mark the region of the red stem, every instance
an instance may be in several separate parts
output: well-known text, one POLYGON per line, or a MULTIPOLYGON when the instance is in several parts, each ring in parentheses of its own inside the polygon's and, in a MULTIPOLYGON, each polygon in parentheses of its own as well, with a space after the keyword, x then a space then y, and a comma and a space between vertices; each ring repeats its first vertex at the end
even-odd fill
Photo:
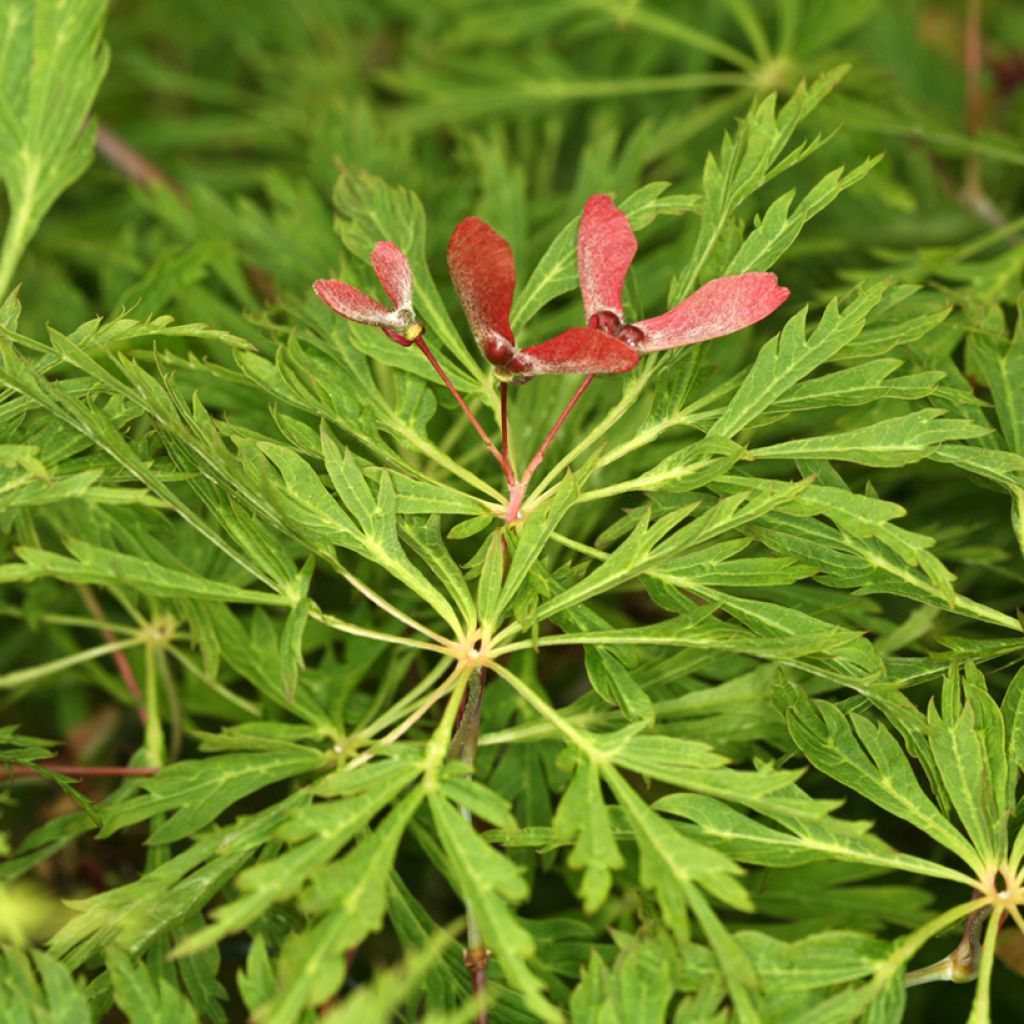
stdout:
POLYGON ((466 403, 457 389, 452 383, 430 350, 421 334, 415 341, 416 345, 426 357, 452 395, 483 441, 488 450, 496 459, 502 468, 510 487, 515 482, 507 460, 497 449, 466 403))
POLYGON ((476 1018, 476 1024, 487 1024, 489 1020, 485 994, 486 990, 488 964, 490 957, 490 952, 485 949, 466 950, 463 961, 470 973, 473 992, 477 998, 479 1007, 476 1018))
MULTIPOLYGON (((138 703, 137 712, 141 724, 145 726, 147 719, 147 712, 143 704, 143 695, 136 676, 124 651, 113 651, 114 662, 129 694, 138 703)), ((117 639, 113 633, 102 624, 105 620, 103 609, 89 585, 81 585, 79 592, 90 613, 96 618, 101 635, 109 643, 114 643, 117 639)))
POLYGON ((542 461, 547 450, 570 413, 594 378, 592 374, 585 378, 560 415, 517 482, 510 482, 510 500, 504 521, 509 522, 518 519, 529 482, 542 461))
MULTIPOLYGON (((160 769, 153 767, 87 766, 52 762, 40 762, 40 766, 53 773, 79 777, 112 777, 151 776, 156 774, 160 769)), ((28 765, 9 766, 3 774, 15 777, 42 777, 34 768, 28 765)))
POLYGON ((509 458, 508 404, 508 383, 503 381, 500 385, 501 426, 502 456, 513 480, 516 474, 509 458))

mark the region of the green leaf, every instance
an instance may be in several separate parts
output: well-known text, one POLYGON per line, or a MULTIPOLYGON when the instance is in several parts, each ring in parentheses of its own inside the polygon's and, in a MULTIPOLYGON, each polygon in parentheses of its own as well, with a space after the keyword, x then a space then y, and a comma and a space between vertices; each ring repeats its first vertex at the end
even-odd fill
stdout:
POLYGON ((1003 722, 998 707, 989 695, 982 678, 973 665, 965 670, 963 684, 954 668, 948 673, 943 688, 941 714, 933 705, 929 709, 929 743, 942 784, 965 830, 976 848, 989 864, 997 863, 1006 853, 1006 823, 1013 806, 1005 804, 1007 771, 1003 722))
POLYGON ((536 563, 553 533, 579 496, 579 482, 577 476, 568 471, 565 477, 543 505, 530 511, 524 522, 512 525, 509 529, 516 530, 517 534, 510 562, 494 612, 495 617, 509 607, 536 563))
POLYGON ((752 449, 750 455, 758 459, 791 458, 834 459, 855 462, 863 465, 886 467, 899 466, 918 461, 946 442, 983 436, 988 430, 969 421, 943 418, 943 410, 923 409, 915 412, 862 427, 824 436, 800 439, 752 449))
POLYGON ((500 531, 494 531, 485 543, 486 547, 477 588, 477 616, 483 628, 489 633, 495 632, 499 622, 499 602, 502 591, 505 559, 505 539, 500 531))
POLYGON ((628 721, 652 724, 656 715, 650 698, 634 679, 631 673, 613 654, 598 647, 588 647, 585 652, 585 660, 587 675, 595 692, 610 705, 619 708, 628 721))
POLYGON ((883 159, 881 155, 866 160, 845 175, 843 167, 837 168, 825 176, 814 185, 791 213, 790 209, 794 195, 793 191, 786 193, 773 202, 754 229, 750 232, 726 269, 727 274, 769 270, 792 245, 808 221, 828 206, 844 191, 862 180, 883 159))
POLYGON ((107 836, 129 825, 171 812, 171 816, 157 824, 147 842, 152 845, 174 842, 195 835, 240 799, 283 780, 314 771, 325 766, 326 756, 315 750, 290 750, 276 752, 264 751, 257 758, 251 753, 238 753, 178 762, 167 767, 142 783, 147 793, 119 803, 105 814, 102 835, 107 836))
POLYGON ((0 952, 0 995, 9 1021, 30 1024, 82 1024, 92 1019, 87 998, 66 967, 42 950, 23 951, 12 946, 4 946, 0 952))
POLYGON ((790 319, 777 337, 761 346, 757 358, 728 405, 709 432, 712 437, 732 437, 816 368, 840 354, 844 347, 857 338, 864 328, 868 316, 881 300, 885 290, 885 284, 875 284, 853 293, 841 310, 837 300, 830 301, 818 324, 809 335, 805 329, 805 313, 800 313, 790 319))
POLYGON ((459 620, 451 605, 410 560, 399 540, 394 488, 389 473, 381 474, 376 497, 372 494, 364 476, 351 452, 342 452, 328 432, 323 428, 321 435, 325 463, 337 494, 350 511, 354 521, 353 537, 338 542, 361 553, 378 564, 419 596, 443 618, 456 634, 460 628, 459 620))
POLYGON ((315 874, 299 900, 303 908, 316 922, 307 931, 290 934, 280 954, 277 991, 259 1011, 270 1019, 286 1024, 299 1020, 305 1008, 320 1006, 335 994, 345 975, 345 953, 381 928, 388 904, 387 883, 401 839, 423 796, 421 789, 405 796, 382 822, 375 826, 371 836, 358 844, 345 857, 315 874))
MULTIPOLYGON (((223 1004, 229 1000, 228 992, 219 980, 221 965, 220 948, 212 947, 200 953, 177 962, 177 969, 188 996, 194 1005, 201 1020, 216 1024, 227 1024, 228 1018, 223 1004)), ((173 933, 173 939, 178 942, 202 923, 199 916, 173 933)))
POLYGON ((60 194, 85 171, 92 159, 96 133, 94 124, 82 129, 107 69, 109 55, 100 38, 107 4, 103 0, 10 0, 0 14, 0 175, 6 191, 9 216, 0 253, 0 297, 8 293, 19 260, 43 218, 60 194))
POLYGON ((529 966, 535 951, 534 940, 509 908, 509 901, 519 903, 529 895, 529 889, 518 869, 482 839, 447 800, 438 794, 432 793, 427 796, 432 816, 453 884, 479 922, 485 944, 495 952, 504 978, 521 994, 526 1006, 539 1020, 555 1022, 561 1019, 557 1010, 542 994, 542 985, 529 966))
POLYGON ((825 701, 811 701, 801 690, 790 688, 787 721, 793 739, 814 766, 901 819, 912 824, 954 853, 980 876, 984 871, 984 861, 966 839, 945 817, 922 789, 906 756, 888 730, 856 714, 845 716, 840 709, 825 701))
POLYGON ((892 377, 893 373, 903 364, 898 359, 875 359, 870 361, 803 381, 792 388, 788 395, 774 402, 771 407, 772 413, 801 411, 816 409, 830 409, 837 406, 856 406, 888 398, 912 400, 926 397, 936 391, 944 376, 941 371, 929 371, 892 377))
POLYGON ((303 636, 313 604, 309 598, 303 597, 293 607, 289 613, 282 631, 280 647, 280 671, 285 699, 291 701, 298 681, 299 670, 305 667, 303 652, 303 636))
POLYGON ((687 911, 689 904, 685 888, 688 883, 695 882, 729 905, 739 909, 750 909, 751 903, 748 894, 736 878, 741 869, 731 859, 706 845, 688 838, 648 806, 620 773, 609 765, 602 767, 602 776, 614 794, 632 829, 641 854, 640 880, 645 887, 655 892, 666 923, 682 942, 690 941, 690 929, 687 911))
POLYGON ((106 954, 107 962, 113 987, 115 1003, 124 1013, 131 1024, 198 1024, 198 1017, 191 1003, 163 977, 154 977, 147 963, 133 964, 129 956, 117 949, 109 949, 106 954))
POLYGON ((181 597, 209 601, 224 601, 258 605, 287 605, 291 602, 286 596, 233 586, 121 552, 97 547, 84 541, 68 540, 66 544, 73 558, 36 548, 22 547, 17 549, 18 555, 35 574, 44 574, 75 583, 134 587, 152 596, 181 597))
POLYGON ((276 990, 276 978, 269 956, 265 936, 258 932, 251 942, 244 969, 239 970, 236 975, 237 988, 246 1008, 252 1015, 261 1006, 268 1002, 276 990))
POLYGON ((255 865, 238 875, 236 882, 239 892, 238 897, 216 909, 214 922, 189 936, 175 948, 175 956, 187 956, 219 942, 224 936, 240 930, 258 918, 274 903, 292 898, 303 888, 309 877, 319 871, 381 811, 394 801, 419 773, 415 766, 399 762, 384 780, 375 772, 362 782, 375 788, 340 800, 316 804, 300 810, 291 807, 276 823, 283 839, 295 845, 285 853, 255 865))
POLYGON ((583 872, 579 888, 585 914, 594 914, 608 898, 612 882, 612 872, 625 866, 625 861, 618 847, 602 792, 600 778, 597 767, 592 761, 581 760, 560 802, 552 823, 555 834, 565 842, 576 841, 568 859, 569 866, 583 872))
POLYGON ((444 542, 441 532, 439 519, 437 515, 423 516, 405 516, 399 523, 400 528, 411 543, 413 549, 431 570, 438 581, 442 583, 455 604, 467 629, 471 627, 476 617, 476 605, 462 570, 455 561, 444 542))

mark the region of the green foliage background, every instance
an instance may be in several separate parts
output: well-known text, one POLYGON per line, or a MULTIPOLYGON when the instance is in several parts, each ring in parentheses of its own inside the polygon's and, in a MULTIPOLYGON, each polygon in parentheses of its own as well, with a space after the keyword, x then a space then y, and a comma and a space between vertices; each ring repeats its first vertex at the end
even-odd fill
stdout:
MULTIPOLYGON (((981 3, 731 0, 707 5, 603 0, 129 4, 79 0, 9 0, 0 10, 0 552, 0 758, 9 768, 0 845, 0 1003, 14 1020, 100 1020, 115 1004, 129 1021, 471 1021, 478 1011, 461 957, 468 911, 489 946, 491 1021, 872 1022, 1016 1019, 1021 996, 1019 772, 1024 765, 1021 599, 1024 526, 1024 203, 1021 196, 1024 26, 1012 3, 985 5, 981 112, 965 120, 964 21, 981 3), (430 344, 489 429, 496 428, 497 391, 469 341, 443 265, 448 232, 472 212, 510 238, 520 277, 512 324, 527 345, 578 323, 573 220, 594 192, 614 192, 640 235, 626 301, 639 320, 718 275, 773 268, 793 297, 772 319, 734 337, 644 360, 635 373, 594 385, 546 459, 519 528, 501 528, 503 479, 421 357, 326 311, 309 286, 331 275, 373 289, 368 252, 383 237, 409 252, 430 344), (476 769, 446 759, 455 716, 472 674, 459 656, 481 642, 491 657, 476 769), (991 906, 964 987, 904 987, 904 975, 955 948, 969 913, 991 906), (77 781, 45 765, 58 761, 158 769, 156 775, 77 781), (152 163, 123 174, 108 128, 152 163)), ((514 448, 522 464, 578 383, 552 377, 513 390, 514 448)))

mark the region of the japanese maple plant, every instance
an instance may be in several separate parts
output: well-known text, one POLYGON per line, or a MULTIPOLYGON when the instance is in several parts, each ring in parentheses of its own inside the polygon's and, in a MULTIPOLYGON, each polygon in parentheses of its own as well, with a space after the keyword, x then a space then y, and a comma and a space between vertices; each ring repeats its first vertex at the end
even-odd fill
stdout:
POLYGON ((704 5, 609 4, 423 5, 198 5, 220 34, 168 32, 160 5, 123 5, 125 24, 155 45, 113 66, 112 112, 164 156, 159 168, 89 114, 106 67, 97 0, 17 0, 0 18, 0 173, 9 214, 0 248, 0 614, 13 624, 0 646, 0 762, 7 767, 0 839, 0 1019, 165 1021, 352 1022, 894 1024, 959 997, 972 1024, 987 1024, 1016 983, 1024 918, 1022 587, 1024 432, 1020 219, 994 217, 978 166, 954 198, 932 142, 971 158, 1023 160, 1010 135, 961 135, 868 101, 884 75, 854 75, 846 107, 831 98, 846 70, 829 71, 836 33, 911 31, 886 8, 821 20, 791 3, 704 5), (136 107, 139 81, 166 91, 159 119, 136 107), (75 184, 96 148, 132 185, 99 166, 75 184), (845 117, 876 132, 835 131, 845 117), (975 983, 948 997, 940 981, 975 983), (231 88, 213 81, 234 60, 231 88))
MULTIPOLYGON (((457 225, 448 244, 447 259, 454 286, 480 352, 492 366, 500 391, 500 449, 494 444, 429 347, 426 329, 415 313, 413 273, 406 255, 392 241, 378 241, 370 260, 390 307, 343 281, 319 279, 312 286, 321 300, 337 313, 354 322, 380 328, 389 339, 404 347, 415 346, 422 352, 500 467, 509 490, 503 521, 514 528, 531 512, 526 500, 529 484, 553 441, 595 376, 632 371, 643 355, 723 337, 753 325, 771 315, 790 295, 773 273, 752 272, 711 279, 664 314, 627 324, 621 293, 638 245, 628 218, 607 194, 589 197, 580 218, 577 247, 579 279, 586 326, 572 327, 547 340, 524 348, 517 346, 510 320, 516 284, 514 255, 508 241, 478 217, 468 217, 457 225), (516 467, 509 444, 510 424, 509 384, 520 386, 549 375, 583 375, 583 379, 520 473, 516 467)), ((501 620, 482 621, 480 631, 457 638, 459 665, 468 669, 449 755, 472 766, 476 753, 487 670, 498 670, 501 651, 493 635, 501 620)), ((477 994, 484 997, 490 949, 471 905, 467 905, 468 941, 465 957, 477 994)), ((544 405, 542 397, 531 402, 535 416, 544 405)), ((505 532, 501 534, 503 561, 508 562, 505 532)))

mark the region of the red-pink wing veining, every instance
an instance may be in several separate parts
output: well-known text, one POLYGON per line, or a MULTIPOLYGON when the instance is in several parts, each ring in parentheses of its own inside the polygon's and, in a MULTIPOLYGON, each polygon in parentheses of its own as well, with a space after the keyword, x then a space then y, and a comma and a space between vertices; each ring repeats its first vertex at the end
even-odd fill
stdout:
POLYGON ((323 302, 335 311, 345 317, 356 322, 382 327, 394 327, 398 323, 395 313, 376 300, 350 285, 336 280, 317 280, 312 287, 323 302))
POLYGON ((764 319, 778 308, 790 295, 789 289, 779 286, 775 273, 752 272, 712 280, 665 314, 634 324, 646 336, 637 346, 641 352, 662 350, 731 334, 764 319))
POLYGON ((383 288, 396 309, 412 310, 413 302, 413 278, 409 262, 404 252, 391 242, 381 241, 375 246, 371 258, 374 269, 383 288))
POLYGON ((623 315, 621 295, 625 277, 637 251, 637 242, 627 216, 619 210, 608 195, 594 195, 588 199, 581 218, 578 236, 577 252, 580 286, 586 318, 605 310, 612 312, 621 319, 623 315))
POLYGON ((631 370, 638 361, 638 354, 631 346, 600 331, 584 328, 573 328, 551 339, 520 351, 517 356, 515 369, 531 376, 546 374, 613 374, 631 370))
POLYGON ((474 336, 483 348, 493 341, 496 336, 514 342, 509 320, 516 279, 513 255, 508 242, 488 225, 476 217, 465 218, 457 227, 450 238, 447 256, 452 279, 474 336))

